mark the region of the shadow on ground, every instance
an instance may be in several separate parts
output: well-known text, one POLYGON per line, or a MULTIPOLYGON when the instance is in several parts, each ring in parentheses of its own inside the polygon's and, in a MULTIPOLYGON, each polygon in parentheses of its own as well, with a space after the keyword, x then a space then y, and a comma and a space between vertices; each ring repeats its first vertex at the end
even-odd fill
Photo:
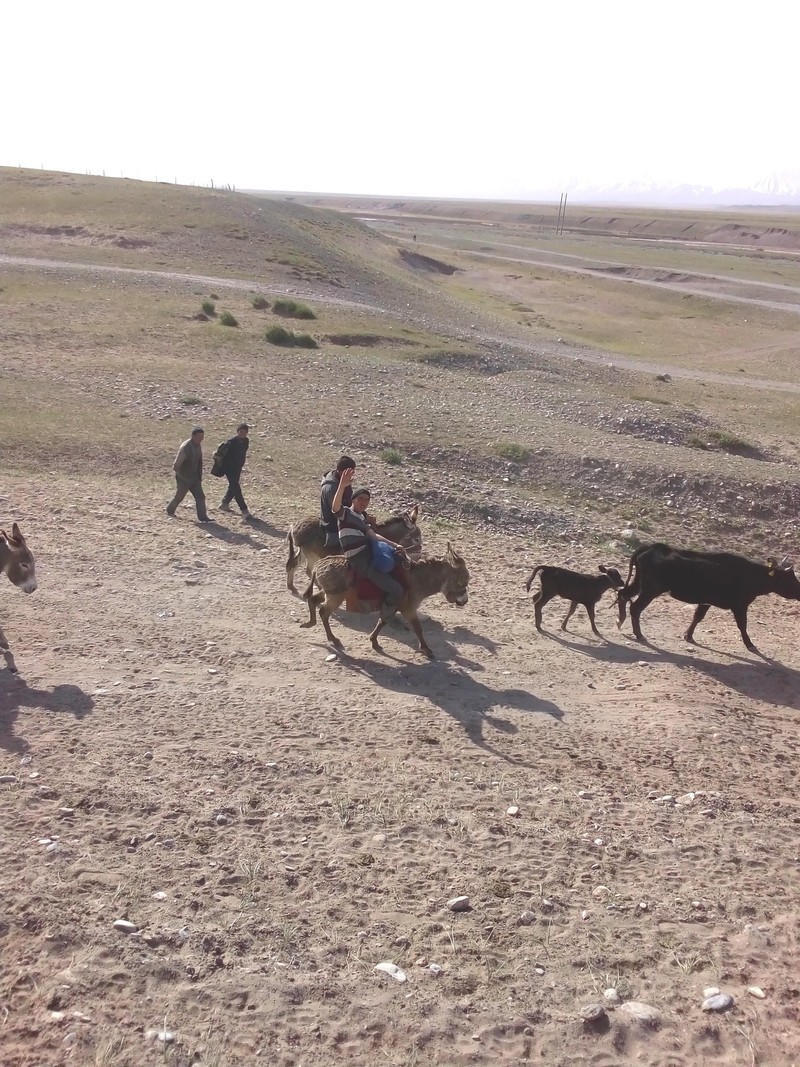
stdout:
POLYGON ((657 647, 650 643, 593 642, 568 639, 560 634, 547 634, 550 638, 562 646, 601 662, 622 664, 643 663, 670 663, 680 668, 703 674, 720 684, 750 699, 790 709, 800 709, 800 670, 755 654, 749 657, 716 649, 706 645, 687 645, 687 653, 682 653, 657 647), (704 651, 729 658, 733 662, 718 662, 704 658, 704 651))
POLYGON ((14 754, 23 755, 29 747, 27 741, 14 734, 14 725, 22 708, 28 708, 57 713, 66 712, 80 719, 94 709, 94 700, 78 686, 69 683, 56 685, 52 690, 30 688, 22 677, 0 669, 0 748, 14 754))
POLYGON ((484 728, 488 726, 506 735, 518 733, 518 726, 496 713, 498 708, 546 715, 561 721, 564 713, 558 705, 523 689, 495 689, 473 677, 469 671, 442 662, 421 660, 419 666, 386 656, 383 662, 373 658, 356 658, 339 653, 339 659, 344 669, 369 678, 376 686, 395 692, 422 698, 451 716, 464 730, 467 736, 476 746, 509 762, 522 765, 524 761, 496 748, 485 739, 484 728))

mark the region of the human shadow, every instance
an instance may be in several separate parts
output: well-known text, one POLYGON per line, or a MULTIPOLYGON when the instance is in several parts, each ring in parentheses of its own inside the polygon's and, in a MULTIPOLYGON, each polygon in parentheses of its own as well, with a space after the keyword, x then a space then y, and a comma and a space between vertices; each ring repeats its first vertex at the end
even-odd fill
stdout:
POLYGON ((355 674, 368 677, 376 686, 395 692, 424 698, 452 717, 463 729, 468 738, 478 747, 510 763, 526 765, 524 761, 497 749, 484 738, 484 727, 488 725, 507 735, 515 735, 519 730, 515 724, 493 711, 498 708, 547 715, 559 722, 565 714, 558 705, 523 689, 496 689, 474 678, 471 673, 451 664, 438 661, 421 662, 418 666, 386 656, 382 662, 373 658, 353 657, 339 652, 341 666, 355 674))
POLYGON ((603 642, 579 643, 573 639, 552 635, 554 640, 563 646, 600 662, 616 664, 651 663, 671 663, 678 667, 704 674, 718 683, 751 699, 781 707, 800 710, 800 670, 770 659, 759 653, 750 658, 732 652, 717 650, 705 645, 687 645, 687 653, 661 648, 650 643, 631 643, 603 642), (721 663, 705 658, 704 651, 728 657, 731 661, 721 663))
POLYGON ((29 747, 28 742, 14 734, 14 725, 22 708, 36 708, 51 712, 67 712, 80 719, 93 710, 94 704, 93 698, 78 686, 70 683, 56 685, 52 690, 31 688, 19 675, 0 669, 0 747, 13 754, 24 755, 29 747))
POLYGON ((267 543, 259 538, 253 531, 258 531, 274 538, 285 538, 286 532, 262 520, 251 519, 246 522, 241 531, 234 530, 215 519, 203 526, 203 530, 210 536, 228 544, 249 547, 259 551, 268 547, 267 543))

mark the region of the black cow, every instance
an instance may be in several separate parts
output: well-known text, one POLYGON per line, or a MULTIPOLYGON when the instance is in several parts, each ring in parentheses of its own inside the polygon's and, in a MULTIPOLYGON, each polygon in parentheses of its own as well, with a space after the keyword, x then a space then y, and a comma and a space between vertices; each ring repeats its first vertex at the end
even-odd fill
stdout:
POLYGON ((787 599, 800 600, 800 582, 785 558, 780 564, 771 558, 764 565, 733 553, 715 552, 705 553, 673 548, 665 544, 658 543, 640 547, 633 553, 625 586, 618 592, 619 626, 624 622, 626 601, 630 601, 631 622, 637 640, 643 640, 639 622, 642 611, 656 598, 665 593, 682 602, 698 605, 684 639, 693 644, 694 630, 712 606, 732 611, 747 648, 756 652, 747 632, 747 614, 749 606, 756 597, 773 592, 787 599))
POLYGON ((541 588, 534 598, 536 629, 541 632, 542 612, 543 606, 556 596, 571 601, 570 607, 561 625, 561 630, 566 631, 567 623, 580 603, 584 606, 588 614, 593 632, 598 636, 602 636, 596 628, 595 617, 595 606, 608 589, 622 590, 624 582, 617 568, 600 565, 599 569, 602 573, 598 575, 589 575, 558 567, 539 565, 532 572, 526 583, 526 590, 529 592, 536 575, 540 573, 541 588))

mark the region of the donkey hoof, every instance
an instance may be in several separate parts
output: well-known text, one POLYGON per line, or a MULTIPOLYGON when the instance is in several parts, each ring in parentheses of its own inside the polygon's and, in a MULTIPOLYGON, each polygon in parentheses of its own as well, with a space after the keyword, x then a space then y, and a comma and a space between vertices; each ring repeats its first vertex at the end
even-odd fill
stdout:
POLYGON ((430 660, 434 660, 436 658, 432 650, 429 647, 425 646, 420 648, 420 652, 427 658, 430 660))
POLYGON ((299 624, 301 628, 311 628, 316 625, 315 621, 307 621, 299 624))

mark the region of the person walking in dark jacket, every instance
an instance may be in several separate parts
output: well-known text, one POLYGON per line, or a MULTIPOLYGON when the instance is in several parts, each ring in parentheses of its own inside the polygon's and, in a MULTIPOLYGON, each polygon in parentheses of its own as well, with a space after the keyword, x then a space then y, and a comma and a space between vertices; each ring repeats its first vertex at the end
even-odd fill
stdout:
POLYGON ((230 504, 234 499, 240 508, 244 519, 248 519, 252 517, 244 498, 240 483, 241 474, 244 467, 249 446, 249 425, 244 422, 237 427, 237 433, 227 441, 222 467, 223 472, 228 482, 228 487, 219 509, 225 511, 231 511, 230 504))
POLYGON ((204 430, 197 426, 192 432, 191 437, 182 443, 173 464, 177 486, 175 495, 166 507, 167 515, 174 517, 177 507, 188 493, 192 494, 195 500, 198 520, 202 523, 210 522, 207 512, 205 496, 202 487, 202 443, 204 436, 204 430))

